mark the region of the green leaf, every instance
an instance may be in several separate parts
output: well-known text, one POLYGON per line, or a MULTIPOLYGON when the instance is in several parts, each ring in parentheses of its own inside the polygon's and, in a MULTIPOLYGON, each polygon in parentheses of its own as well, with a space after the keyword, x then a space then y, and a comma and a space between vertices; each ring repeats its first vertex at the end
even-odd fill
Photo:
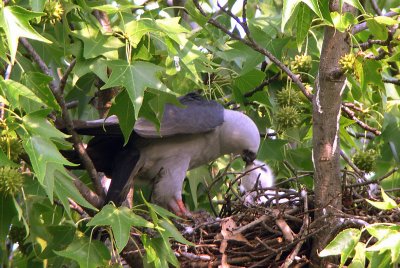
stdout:
POLYGON ((390 17, 384 16, 377 16, 372 18, 378 23, 382 25, 383 25, 391 26, 396 25, 400 23, 396 20, 390 17))
MULTIPOLYGON (((185 9, 193 20, 202 27, 204 27, 206 23, 207 23, 209 18, 205 16, 204 17, 196 7, 193 1, 186 1, 185 4, 185 9)), ((207 16, 211 17, 211 14, 207 16)))
POLYGON ((373 201, 368 199, 366 199, 366 201, 376 208, 383 210, 390 210, 398 207, 397 203, 386 194, 382 188, 381 187, 381 191, 382 197, 384 201, 382 202, 373 201))
POLYGON ((391 253, 391 262, 393 263, 397 261, 399 257, 400 251, 400 233, 398 232, 391 232, 387 234, 387 236, 381 239, 372 246, 367 248, 366 251, 379 251, 379 253, 383 253, 384 251, 389 250, 391 253))
POLYGON ((53 94, 48 86, 48 84, 54 79, 44 74, 35 72, 30 72, 24 74, 25 81, 27 86, 36 96, 40 98, 42 102, 46 104, 49 107, 54 109, 55 110, 59 111, 60 109, 59 105, 55 99, 53 94))
POLYGON ((171 248, 171 245, 168 240, 164 237, 148 238, 147 235, 142 235, 142 240, 144 247, 146 251, 145 260, 148 264, 153 264, 152 267, 163 268, 169 268, 168 262, 175 266, 175 267, 179 267, 179 263, 171 248))
POLYGON ((135 48, 136 48, 140 41, 141 41, 142 37, 149 33, 152 33, 160 31, 159 30, 154 20, 146 19, 142 19, 138 20, 133 20, 129 22, 124 25, 124 30, 126 33, 126 35, 129 39, 130 44, 135 48))
POLYGON ((385 237, 390 233, 396 232, 400 231, 400 226, 396 225, 389 225, 381 224, 377 223, 379 224, 373 224, 366 226, 366 230, 373 236, 379 240, 383 239, 385 237))
POLYGON ((108 261, 111 259, 110 252, 104 244, 99 241, 95 240, 90 240, 81 233, 76 236, 74 240, 65 250, 59 251, 54 251, 57 255, 65 257, 74 260, 78 263, 81 268, 91 268, 104 267, 108 265, 108 261))
POLYGON ((77 37, 83 41, 84 45, 83 57, 86 59, 90 59, 99 56, 105 56, 112 59, 118 59, 118 48, 125 46, 119 39, 111 35, 107 35, 100 33, 102 32, 89 26, 87 26, 80 30, 74 32, 77 37))
POLYGON ((253 89, 261 84, 261 83, 265 78, 265 73, 261 71, 256 69, 252 69, 252 70, 235 78, 233 82, 233 85, 239 88, 242 94, 244 94, 253 89))
POLYGON ((361 235, 361 231, 357 229, 353 228, 349 228, 340 232, 318 255, 321 257, 324 257, 334 255, 341 255, 341 265, 344 264, 359 241, 361 235))
POLYGON ((303 3, 307 4, 312 11, 320 18, 324 20, 324 22, 328 24, 328 25, 332 25, 332 19, 330 15, 329 2, 329 1, 309 0, 302 0, 303 3))
POLYGON ((74 74, 79 77, 83 77, 84 75, 92 72, 98 76, 103 82, 107 81, 108 78, 107 73, 107 63, 105 59, 100 57, 92 59, 90 59, 86 60, 78 58, 76 64, 74 68, 74 74))
POLYGON ((47 259, 55 256, 54 251, 59 251, 64 249, 73 241, 76 229, 75 225, 51 225, 46 227, 47 231, 50 235, 50 237, 47 237, 46 240, 48 243, 46 248, 42 252, 39 256, 40 258, 47 259))
POLYGON ((0 149, 0 167, 8 166, 13 167, 14 167, 18 168, 19 166, 19 165, 11 161, 4 152, 0 149))
MULTIPOLYGON (((107 4, 103 5, 98 5, 90 6, 91 8, 95 10, 99 10, 104 12, 108 14, 114 14, 120 12, 122 12, 128 10, 141 8, 142 6, 135 5, 131 4, 118 4, 116 5, 107 4)), ((89 2, 88 4, 90 5, 91 3, 89 2)), ((95 2, 96 4, 99 2, 95 2)))
POLYGON ((157 214, 161 216, 161 217, 165 219, 172 218, 180 219, 180 217, 179 217, 173 213, 162 207, 156 204, 148 203, 148 201, 146 205, 157 214))
POLYGON ((128 93, 130 99, 133 105, 135 112, 135 118, 137 118, 143 100, 144 90, 147 88, 153 88, 159 90, 167 90, 166 86, 157 78, 157 73, 163 70, 163 68, 148 62, 138 61, 131 64, 124 61, 119 60, 117 61, 113 61, 109 63, 110 68, 112 68, 112 72, 110 77, 106 83, 101 89, 119 86, 125 87, 128 93))
POLYGON ((54 183, 55 186, 54 191, 62 203, 68 214, 70 214, 70 205, 68 199, 69 198, 73 199, 76 202, 80 205, 93 210, 97 212, 97 208, 96 208, 85 199, 77 189, 73 183, 73 182, 70 177, 70 176, 62 172, 58 172, 56 177, 54 183))
POLYGON ((267 140, 263 140, 260 146, 258 156, 261 159, 269 159, 273 160, 282 161, 284 160, 284 151, 283 153, 284 146, 289 142, 285 140, 279 140, 265 139, 267 140))
POLYGON ((198 186, 202 183, 207 182, 211 182, 212 179, 210 173, 208 169, 208 167, 203 165, 197 168, 190 170, 187 175, 188 180, 190 187, 190 196, 192 199, 196 210, 198 207, 198 198, 197 194, 198 186))
POLYGON ((14 203, 13 197, 11 195, 3 194, 3 192, 0 196, 0 250, 5 249, 5 245, 7 234, 8 236, 10 226, 13 218, 18 215, 17 210, 14 203))
POLYGON ((333 22, 335 28, 340 31, 343 32, 352 26, 352 25, 357 23, 357 19, 350 13, 346 13, 342 14, 335 11, 336 12, 331 12, 331 15, 333 22))
POLYGON ((124 137, 125 143, 127 143, 132 132, 134 128, 135 120, 136 122, 135 115, 135 111, 132 102, 129 97, 127 89, 117 95, 113 104, 108 114, 110 116, 115 114, 118 118, 120 127, 124 137))
MULTIPOLYGON (((149 239, 147 235, 142 235, 141 239, 143 243, 146 253, 144 260, 145 262, 149 264, 153 264, 152 267, 163 268, 168 268, 168 261, 170 261, 171 257, 169 257, 171 252, 172 251, 170 247, 166 246, 165 247, 165 242, 163 238, 162 237, 154 238, 150 238, 149 239)), ((177 261, 175 255, 171 258, 175 257, 175 266, 178 266, 179 264, 177 261)))
POLYGON ((117 208, 112 205, 107 205, 102 208, 102 210, 95 215, 87 224, 89 226, 95 226, 99 225, 104 226, 110 226, 112 230, 118 252, 121 252, 126 245, 128 241, 130 234, 130 230, 132 226, 139 227, 145 227, 152 228, 155 226, 141 217, 135 214, 126 207, 121 207, 117 208))
POLYGON ((368 252, 367 250, 366 255, 367 257, 370 262, 368 267, 375 268, 384 268, 391 267, 390 262, 391 264, 391 258, 390 251, 386 251, 382 253, 376 252, 377 251, 368 252))
POLYGON ((59 164, 57 169, 64 170, 63 165, 68 165, 73 166, 76 165, 66 160, 60 153, 54 144, 50 141, 38 135, 34 135, 25 139, 23 142, 23 146, 28 154, 31 161, 32 166, 37 177, 39 181, 43 184, 46 175, 47 167, 47 163, 54 163, 59 164))
POLYGON ((308 30, 310 29, 313 16, 312 11, 303 3, 301 3, 299 7, 298 16, 297 14, 296 22, 296 26, 297 30, 296 35, 296 42, 299 53, 301 51, 302 45, 308 34, 308 30))
POLYGON ((364 9, 364 8, 360 2, 359 0, 344 0, 344 2, 352 6, 357 8, 358 10, 362 12, 362 14, 365 14, 366 12, 364 9))
POLYGON ((281 32, 284 32, 285 26, 294 12, 297 6, 301 1, 302 0, 284 0, 283 3, 282 17, 281 32))
POLYGON ((366 247, 365 243, 360 242, 359 241, 355 247, 355 253, 351 263, 348 267, 349 268, 365 268, 366 251, 366 247))
POLYGON ((373 19, 368 19, 370 20, 366 20, 367 25, 372 34, 378 39, 385 40, 387 39, 388 35, 388 30, 385 25, 380 24, 376 21, 373 19))
POLYGON ((32 136, 35 135, 41 136, 41 138, 57 140, 63 140, 69 136, 63 133, 57 129, 47 120, 47 116, 50 112, 50 110, 41 110, 39 111, 33 112, 26 115, 22 118, 23 126, 24 124, 25 129, 29 131, 32 136))
POLYGON ((0 24, 4 30, 6 35, 9 48, 11 56, 11 63, 14 64, 15 59, 18 46, 18 39, 21 37, 25 37, 31 39, 37 40, 43 42, 50 43, 52 42, 42 36, 30 25, 29 20, 42 16, 45 13, 41 13, 29 11, 19 6, 7 6, 0 9, 0 24))
POLYGON ((163 219, 159 221, 159 225, 164 228, 167 235, 172 238, 178 242, 191 246, 194 246, 194 244, 183 237, 182 235, 172 223, 168 220, 163 219))
POLYGON ((382 77, 381 73, 382 69, 382 65, 379 61, 373 60, 367 59, 369 60, 365 60, 362 64, 363 72, 363 79, 360 79, 361 85, 362 90, 367 90, 367 86, 370 84, 375 85, 381 88, 384 88, 384 85, 382 81, 382 77))
POLYGON ((25 109, 24 104, 24 103, 21 98, 27 98, 39 104, 41 104, 41 100, 28 88, 22 84, 19 83, 13 80, 4 80, 0 75, 0 87, 9 103, 12 108, 21 108, 25 109))

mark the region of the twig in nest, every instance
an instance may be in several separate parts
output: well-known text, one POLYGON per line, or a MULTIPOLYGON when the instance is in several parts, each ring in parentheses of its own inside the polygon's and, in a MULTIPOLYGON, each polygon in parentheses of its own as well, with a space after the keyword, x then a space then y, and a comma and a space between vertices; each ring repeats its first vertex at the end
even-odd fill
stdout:
POLYGON ((275 209, 273 211, 273 215, 276 217, 275 222, 276 224, 282 232, 283 235, 286 241, 293 242, 294 240, 294 233, 290 227, 287 223, 283 218, 279 210, 275 209))
POLYGON ((308 202, 307 193, 305 189, 304 188, 301 192, 301 197, 302 195, 304 205, 304 209, 303 224, 298 235, 300 239, 300 240, 292 251, 288 256, 285 261, 281 267, 290 267, 290 266, 293 262, 295 258, 298 254, 305 240, 301 239, 305 236, 307 236, 308 232, 309 223, 308 206, 308 202))

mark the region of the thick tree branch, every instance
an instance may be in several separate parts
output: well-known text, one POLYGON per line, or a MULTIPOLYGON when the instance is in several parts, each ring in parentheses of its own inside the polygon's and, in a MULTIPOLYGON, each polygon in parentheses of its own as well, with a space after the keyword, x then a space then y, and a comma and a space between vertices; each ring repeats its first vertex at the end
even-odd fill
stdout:
MULTIPOLYGON (((59 85, 56 84, 54 80, 50 82, 50 88, 56 100, 61 108, 62 114, 62 118, 65 124, 67 131, 72 137, 74 149, 77 151, 82 162, 88 172, 91 179, 96 192, 100 197, 105 197, 104 191, 102 187, 95 168, 90 158, 86 152, 85 148, 78 134, 74 129, 73 123, 67 108, 63 94, 63 90, 65 86, 65 82, 61 82, 67 79, 67 77, 74 67, 75 61, 73 61, 67 70, 63 77, 62 77, 59 85)), ((39 66, 42 71, 47 75, 51 76, 51 72, 45 63, 40 56, 31 45, 26 38, 21 38, 20 41, 21 43, 39 66)))

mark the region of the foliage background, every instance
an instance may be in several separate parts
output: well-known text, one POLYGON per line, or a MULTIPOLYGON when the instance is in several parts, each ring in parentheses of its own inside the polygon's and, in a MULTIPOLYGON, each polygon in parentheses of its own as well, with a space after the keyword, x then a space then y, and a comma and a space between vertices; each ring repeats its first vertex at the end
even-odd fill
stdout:
MULTIPOLYGON (((196 6, 197 1, 188 1, 181 5, 164 1, 136 3, 128 1, 39 1, 3 1, 0 13, 0 56, 1 60, 0 97, 1 104, 0 197, 0 248, 2 264, 18 267, 37 265, 79 265, 83 267, 95 267, 107 264, 111 257, 105 245, 89 238, 95 225, 110 225, 115 239, 115 252, 121 252, 130 229, 119 230, 113 223, 122 221, 128 226, 147 227, 158 232, 159 236, 152 237, 138 230, 145 248, 148 262, 155 266, 178 265, 175 256, 168 250, 165 263, 155 263, 161 248, 169 249, 169 237, 184 241, 168 219, 171 215, 161 209, 141 201, 149 212, 151 222, 122 209, 118 218, 115 208, 106 207, 89 221, 88 209, 96 210, 103 194, 95 172, 68 171, 65 166, 71 164, 59 153, 60 149, 79 148, 89 138, 76 136, 67 126, 71 119, 88 120, 114 114, 119 117, 125 138, 130 136, 136 117, 145 117, 158 125, 165 102, 177 102, 175 97, 196 90, 208 98, 218 100, 227 107, 243 111, 255 121, 264 137, 257 157, 272 166, 279 181, 289 178, 297 178, 286 183, 287 187, 298 188, 303 185, 312 190, 312 105, 309 101, 318 72, 325 26, 335 27, 336 31, 349 33, 353 51, 341 59, 339 72, 346 75, 347 81, 343 91, 342 115, 339 121, 342 169, 347 168, 349 183, 355 183, 367 175, 369 180, 380 180, 389 173, 381 185, 391 192, 400 186, 399 175, 392 171, 398 167, 400 146, 399 109, 399 34, 397 17, 373 16, 378 12, 398 11, 399 1, 342 1, 357 8, 358 15, 330 12, 327 1, 245 1, 245 14, 241 2, 231 1, 219 4, 205 1, 201 3, 204 14, 196 6), (64 120, 72 137, 58 131, 55 125, 56 118, 64 120), (101 197, 90 198, 93 191, 101 197), (212 26, 219 24, 225 31, 212 26)), ((210 193, 217 211, 217 202, 244 164, 227 156, 207 166, 190 171, 184 187, 184 199, 191 209, 210 208, 207 191, 214 179, 224 175, 210 193)), ((136 200, 143 200, 138 191, 136 200)), ((149 195, 144 186, 143 193, 149 195)))

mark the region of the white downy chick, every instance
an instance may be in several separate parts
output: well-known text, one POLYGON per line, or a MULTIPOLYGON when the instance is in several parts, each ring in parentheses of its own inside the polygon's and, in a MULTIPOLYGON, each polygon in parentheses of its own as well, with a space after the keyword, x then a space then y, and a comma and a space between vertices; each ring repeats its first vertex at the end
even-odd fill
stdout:
MULTIPOLYGON (((245 196, 245 202, 248 204, 254 204, 255 201, 258 204, 263 204, 267 202, 267 197, 262 195, 258 200, 254 200, 257 195, 256 189, 262 189, 270 187, 273 187, 275 182, 275 178, 273 173, 270 167, 265 163, 256 159, 254 162, 246 166, 245 170, 246 174, 241 180, 240 190, 245 196), (258 185, 256 186, 257 181, 258 185)), ((268 190, 264 192, 267 196, 272 194, 275 192, 268 190)))

